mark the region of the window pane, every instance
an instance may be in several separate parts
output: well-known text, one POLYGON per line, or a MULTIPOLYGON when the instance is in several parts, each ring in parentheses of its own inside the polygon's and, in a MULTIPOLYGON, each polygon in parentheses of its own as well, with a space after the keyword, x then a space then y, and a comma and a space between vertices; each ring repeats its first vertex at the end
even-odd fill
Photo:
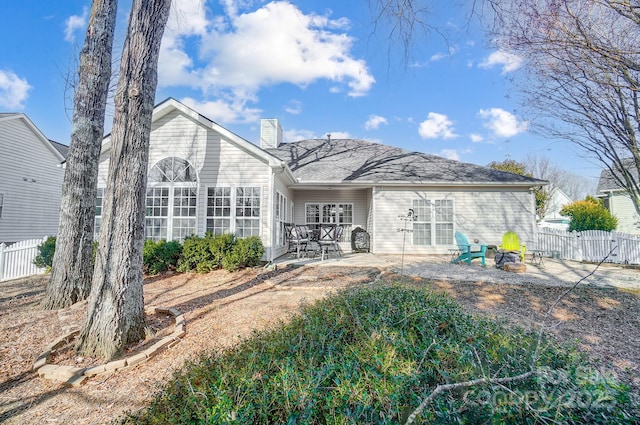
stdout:
POLYGON ((231 187, 216 187, 214 188, 208 188, 207 192, 208 196, 207 200, 207 204, 215 207, 207 209, 206 231, 216 235, 223 234, 230 231, 230 220, 221 217, 230 217, 231 213, 231 187))
POLYGON ((260 187, 238 187, 236 190, 236 217, 242 217, 242 219, 236 219, 236 234, 238 237, 259 236, 260 212, 260 187))
POLYGON ((426 223, 421 223, 413 222, 413 245, 431 245, 431 228, 430 224, 426 223))
POLYGON ((197 182, 197 176, 194 168, 184 159, 176 157, 169 157, 160 161, 151 168, 148 177, 148 181, 153 183, 172 182, 197 182))

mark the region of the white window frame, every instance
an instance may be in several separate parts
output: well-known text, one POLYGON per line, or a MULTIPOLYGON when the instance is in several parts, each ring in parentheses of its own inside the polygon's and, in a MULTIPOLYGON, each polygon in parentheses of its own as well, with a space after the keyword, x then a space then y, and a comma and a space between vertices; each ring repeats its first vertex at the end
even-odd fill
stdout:
POLYGON ((276 233, 275 238, 276 243, 276 247, 281 247, 285 246, 286 242, 285 234, 284 229, 284 225, 289 222, 289 211, 290 211, 288 198, 280 192, 276 191, 274 212, 276 233))
POLYGON ((105 187, 98 187, 96 193, 96 203, 94 223, 94 240, 97 240, 99 235, 102 218, 104 195, 105 187))
POLYGON ((222 185, 207 187, 206 231, 211 231, 218 234, 227 232, 235 234, 238 238, 245 238, 251 236, 256 236, 260 237, 262 232, 262 188, 259 186, 244 186, 222 185), (210 211, 215 213, 215 205, 210 205, 212 196, 209 194, 217 189, 228 189, 230 193, 229 216, 210 215, 210 211), (229 219, 229 228, 221 232, 215 232, 215 227, 210 226, 210 220, 215 220, 218 219, 229 219), (246 191, 252 191, 248 195, 246 191))
POLYGON ((354 203, 346 202, 309 202, 305 204, 305 224, 311 229, 316 229, 323 224, 335 224, 343 226, 343 240, 347 241, 350 240, 350 234, 353 226, 354 212, 354 203), (317 207, 318 221, 310 221, 309 218, 315 218, 315 214, 309 215, 309 207, 313 206, 317 207), (346 209, 350 210, 350 221, 345 221, 346 209))
POLYGON ((198 213, 198 191, 197 172, 191 163, 183 158, 170 156, 160 160, 151 167, 146 191, 147 197, 145 204, 145 238, 156 240, 182 240, 186 237, 197 233, 198 213), (172 167, 164 170, 158 165, 170 160, 172 167), (180 164, 185 168, 176 168, 176 161, 180 164), (166 194, 161 193, 163 189, 167 189, 166 194), (153 176, 160 177, 153 181, 153 176), (164 171, 170 171, 169 175, 164 171))
POLYGON ((411 207, 414 211, 413 231, 412 244, 415 246, 449 246, 454 244, 455 218, 455 204, 453 199, 443 198, 437 198, 431 199, 422 198, 412 200, 411 207))
POLYGON ((239 186, 235 188, 235 228, 234 232, 238 238, 243 238, 261 235, 261 220, 262 212, 261 208, 262 202, 261 198, 262 194, 261 186, 239 186))
POLYGON ((220 234, 229 233, 231 229, 233 202, 232 201, 232 188, 229 186, 213 186, 207 188, 206 211, 206 217, 205 230, 215 235, 220 234))

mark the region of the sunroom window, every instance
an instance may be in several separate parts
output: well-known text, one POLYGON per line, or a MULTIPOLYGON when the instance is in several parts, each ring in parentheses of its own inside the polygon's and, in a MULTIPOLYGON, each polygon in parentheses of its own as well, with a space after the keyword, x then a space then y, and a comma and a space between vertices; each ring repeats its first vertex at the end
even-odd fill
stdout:
POLYGON ((206 231, 215 234, 221 234, 231 232, 237 236, 243 238, 250 236, 260 236, 261 199, 261 191, 260 187, 244 186, 239 187, 223 186, 211 187, 207 189, 206 231))
POLYGON ((168 157, 155 164, 149 172, 147 187, 145 233, 146 239, 161 240, 182 240, 186 237, 196 233, 197 193, 197 173, 190 163, 184 159, 176 157, 168 157))

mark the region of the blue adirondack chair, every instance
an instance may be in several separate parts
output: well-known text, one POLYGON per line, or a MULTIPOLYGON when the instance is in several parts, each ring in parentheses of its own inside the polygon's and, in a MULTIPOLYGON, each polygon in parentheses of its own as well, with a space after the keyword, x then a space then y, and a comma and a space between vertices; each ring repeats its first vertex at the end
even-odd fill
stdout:
POLYGON ((455 235, 455 240, 458 247, 459 253, 458 257, 453 259, 451 262, 454 263, 458 263, 463 261, 470 265, 473 258, 480 258, 483 268, 485 265, 485 258, 487 247, 486 245, 480 245, 479 250, 472 250, 472 246, 469 242, 467 238, 462 232, 456 231, 454 237, 455 235))

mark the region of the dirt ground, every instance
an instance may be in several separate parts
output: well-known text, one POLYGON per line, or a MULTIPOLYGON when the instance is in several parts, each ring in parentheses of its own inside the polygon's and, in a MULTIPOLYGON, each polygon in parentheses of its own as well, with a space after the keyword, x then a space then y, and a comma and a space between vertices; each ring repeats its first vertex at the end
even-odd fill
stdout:
MULTIPOLYGON (((336 266, 290 268, 273 272, 256 269, 233 273, 218 271, 203 275, 191 274, 170 274, 147 279, 145 289, 145 304, 175 308, 184 313, 187 321, 187 333, 182 341, 147 362, 122 371, 91 378, 83 386, 73 387, 44 380, 31 371, 32 363, 46 346, 71 326, 80 324, 83 318, 85 303, 56 311, 43 311, 39 307, 47 280, 46 276, 0 283, 0 421, 9 424, 103 424, 117 418, 125 412, 141 409, 149 399, 177 369, 200 353, 229 347, 251 334, 288 318, 304 302, 311 302, 338 288, 374 282, 398 280, 398 276, 374 267, 349 268, 336 266)), ((547 321, 548 329, 562 341, 576 341, 579 347, 638 389, 640 385, 640 292, 606 287, 580 286, 562 302, 547 321)), ((504 282, 454 282, 444 279, 426 279, 403 277, 421 285, 431 285, 449 293, 470 311, 483 313, 526 327, 537 328, 548 308, 566 288, 546 285, 517 285, 504 282)), ((70 357, 63 361, 87 364, 87 359, 70 357)))

